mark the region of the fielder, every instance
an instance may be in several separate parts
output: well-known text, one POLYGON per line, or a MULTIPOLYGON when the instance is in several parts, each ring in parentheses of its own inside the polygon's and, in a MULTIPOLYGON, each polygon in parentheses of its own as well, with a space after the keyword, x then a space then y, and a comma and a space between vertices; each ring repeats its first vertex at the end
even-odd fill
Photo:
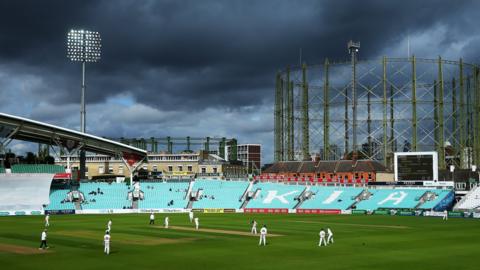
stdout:
POLYGON ((195 226, 197 231, 199 228, 199 221, 198 217, 195 217, 194 220, 195 226))
POLYGON ((257 234, 257 224, 256 220, 253 220, 252 223, 251 233, 253 234, 257 234))
POLYGON ((189 218, 191 223, 192 223, 194 218, 194 214, 193 211, 190 211, 189 214, 189 218))
POLYGON ((259 247, 260 245, 261 247, 262 241, 264 246, 266 245, 266 241, 267 229, 265 224, 261 229, 260 232, 260 236, 259 247))
POLYGON ((323 243, 325 247, 327 244, 325 237, 325 232, 323 228, 322 228, 319 234, 320 238, 319 245, 317 246, 322 246, 322 242, 323 243))
POLYGON ((41 244, 39 248, 39 249, 43 249, 47 248, 47 249, 49 248, 47 244, 47 229, 44 229, 44 230, 41 235, 41 244))
POLYGON ((49 219, 50 217, 48 213, 45 217, 45 227, 49 227, 49 219))
POLYGON ((150 215, 150 220, 149 225, 155 224, 155 220, 154 222, 155 218, 153 211, 150 215))
POLYGON ((167 217, 169 216, 165 217, 164 224, 165 228, 168 229, 169 223, 169 217, 167 217))
POLYGON ((446 210, 444 210, 443 216, 443 220, 448 220, 448 211, 446 210))
POLYGON ((109 231, 106 231, 104 237, 104 253, 108 255, 109 255, 110 249, 110 241, 111 237, 110 236, 109 231))
POLYGON ((327 229, 327 244, 334 243, 333 234, 333 233, 329 227, 327 229))
POLYGON ((112 221, 111 219, 110 219, 107 224, 107 231, 110 232, 111 231, 112 221))

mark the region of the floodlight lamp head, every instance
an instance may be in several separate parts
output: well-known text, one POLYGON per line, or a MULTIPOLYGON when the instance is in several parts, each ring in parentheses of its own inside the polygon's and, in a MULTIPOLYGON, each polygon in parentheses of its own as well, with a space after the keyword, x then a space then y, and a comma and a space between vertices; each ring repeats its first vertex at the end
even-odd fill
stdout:
POLYGON ((101 57, 101 38, 99 33, 97 32, 85 30, 71 30, 67 35, 67 56, 71 61, 88 62, 98 62, 101 57))

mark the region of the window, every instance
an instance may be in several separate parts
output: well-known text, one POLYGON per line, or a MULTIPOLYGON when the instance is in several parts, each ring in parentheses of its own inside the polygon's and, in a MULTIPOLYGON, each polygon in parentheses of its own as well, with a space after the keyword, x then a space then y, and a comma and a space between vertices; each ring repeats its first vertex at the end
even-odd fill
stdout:
POLYGON ((213 167, 213 173, 217 173, 217 167, 213 167))
POLYGON ((201 168, 201 173, 206 173, 206 168, 204 167, 201 168))
POLYGON ((99 166, 98 169, 99 174, 103 174, 105 171, 104 172, 104 167, 103 166, 99 166))
POLYGON ((182 172, 183 170, 183 166, 179 165, 181 166, 178 166, 178 171, 182 172))
POLYGON ((108 170, 109 174, 113 174, 113 166, 109 166, 109 172, 108 170))
POLYGON ((192 166, 188 166, 187 168, 188 172, 192 172, 192 166))
POLYGON ((154 165, 153 167, 153 171, 156 172, 158 171, 157 166, 158 165, 154 165))
POLYGON ((118 172, 119 174, 123 174, 124 173, 123 169, 123 165, 120 165, 118 168, 118 172))
POLYGON ((168 167, 168 171, 171 172, 173 171, 173 166, 169 165, 168 167))

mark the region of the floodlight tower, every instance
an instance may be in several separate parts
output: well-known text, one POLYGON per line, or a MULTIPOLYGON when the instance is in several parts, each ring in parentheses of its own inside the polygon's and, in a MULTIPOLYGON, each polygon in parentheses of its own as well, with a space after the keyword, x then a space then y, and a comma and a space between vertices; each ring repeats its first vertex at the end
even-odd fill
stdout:
POLYGON ((352 72, 352 80, 351 84, 353 105, 352 106, 352 131, 353 143, 352 159, 356 159, 357 151, 357 104, 356 81, 356 67, 357 55, 359 51, 360 46, 360 42, 353 42, 351 39, 348 43, 348 49, 351 56, 352 72))
MULTIPOLYGON (((72 61, 82 63, 82 76, 81 93, 80 128, 82 133, 86 133, 86 126, 85 93, 85 68, 87 62, 91 63, 100 61, 101 55, 101 38, 98 32, 83 30, 70 30, 67 36, 67 57, 72 61)), ((80 177, 85 179, 85 151, 82 149, 80 153, 80 177)))

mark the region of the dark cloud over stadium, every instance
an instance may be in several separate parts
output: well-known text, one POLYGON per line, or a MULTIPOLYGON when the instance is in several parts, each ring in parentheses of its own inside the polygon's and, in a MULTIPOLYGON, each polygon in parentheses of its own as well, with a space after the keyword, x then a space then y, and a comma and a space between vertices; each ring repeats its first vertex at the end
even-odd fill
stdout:
POLYGON ((308 63, 320 63, 326 57, 339 60, 347 59, 346 42, 351 39, 361 41, 360 58, 374 58, 382 55, 406 56, 406 40, 409 36, 412 52, 422 57, 464 58, 465 61, 479 63, 480 32, 475 22, 480 3, 471 1, 176 1, 1 1, 0 32, 0 95, 2 102, 0 111, 77 129, 79 125, 80 65, 71 63, 65 56, 66 34, 72 28, 83 28, 98 31, 102 34, 103 53, 101 62, 87 66, 87 131, 102 136, 217 136, 236 137, 245 143, 263 143, 265 162, 271 161, 273 153, 273 94, 275 73, 286 66, 299 64, 299 50, 302 49, 302 59, 308 63))

